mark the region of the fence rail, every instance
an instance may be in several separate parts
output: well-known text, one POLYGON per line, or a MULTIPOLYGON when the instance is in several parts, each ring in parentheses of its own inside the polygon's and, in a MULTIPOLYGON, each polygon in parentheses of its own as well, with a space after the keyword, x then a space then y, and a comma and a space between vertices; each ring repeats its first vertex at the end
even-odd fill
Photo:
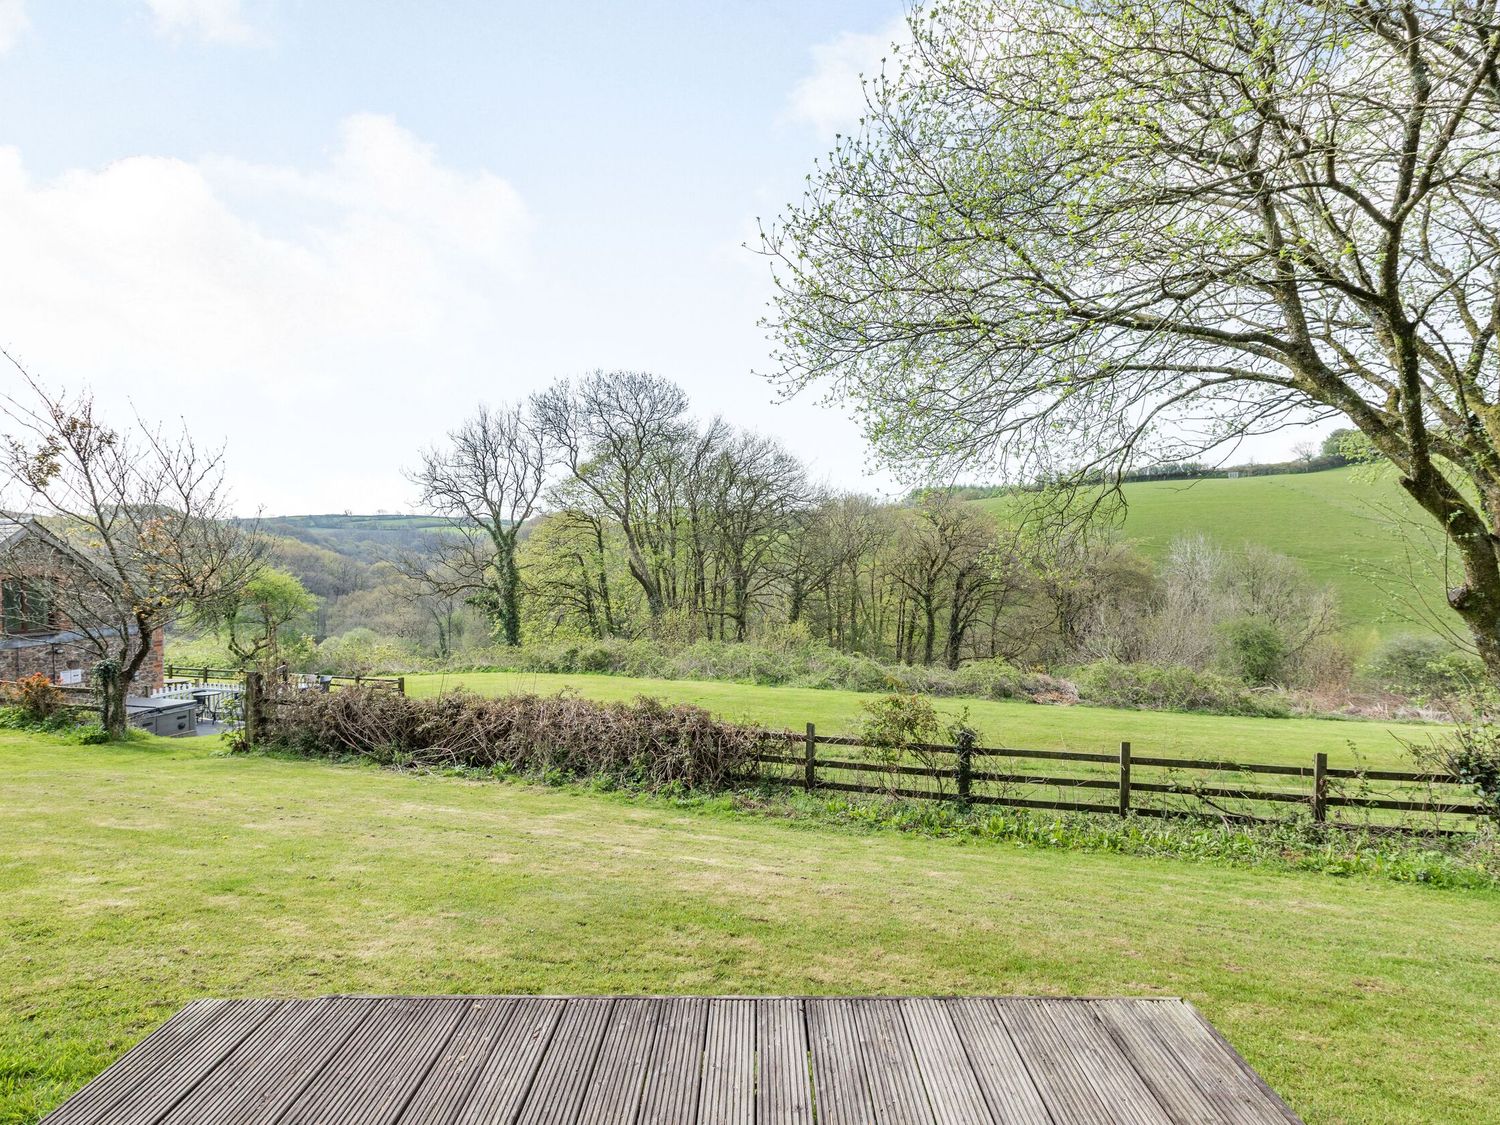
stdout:
POLYGON ((1472 830, 1472 821, 1493 811, 1475 801, 1472 787, 1458 776, 1424 771, 1329 768, 1326 753, 1316 753, 1309 766, 1134 755, 1129 742, 1121 742, 1118 754, 913 743, 893 754, 850 736, 823 736, 809 723, 804 732, 768 732, 801 752, 764 751, 754 757, 761 769, 755 780, 835 792, 869 793, 916 799, 956 800, 971 804, 1162 817, 1204 815, 1244 822, 1273 820, 1266 806, 1305 805, 1315 822, 1346 826, 1351 822, 1330 814, 1330 810, 1367 810, 1378 813, 1424 814, 1433 822, 1420 828, 1387 820, 1362 826, 1445 834, 1472 830), (974 769, 975 760, 993 763, 1008 760, 1077 763, 1086 769, 1076 774, 1008 771, 996 768, 974 769), (881 757, 821 756, 823 747, 870 750, 881 757), (1061 792, 1113 791, 1111 803, 1070 798, 1061 792), (1254 783, 1254 775, 1287 780, 1264 786, 1254 783), (932 757, 953 757, 953 766, 933 764, 932 757), (911 778, 935 782, 927 788, 913 788, 911 778), (1221 775, 1250 775, 1244 785, 1221 775), (885 777, 885 784, 870 783, 871 774, 885 777), (1373 781, 1389 786, 1380 792, 1369 787, 1373 781), (1060 791, 1054 796, 1037 791, 1049 788, 1060 791), (1292 778, 1307 784, 1292 789, 1292 778), (1226 808, 1220 802, 1235 802, 1240 807, 1226 808), (1107 777, 1099 767, 1111 766, 1107 777))
MULTIPOLYGON (((386 688, 405 694, 405 677, 323 675, 319 674, 291 672, 284 667, 265 674, 266 683, 279 683, 331 688, 357 687, 386 688)), ((164 677, 169 680, 186 680, 198 683, 227 682, 242 684, 247 676, 246 670, 170 663, 164 666, 164 677)))

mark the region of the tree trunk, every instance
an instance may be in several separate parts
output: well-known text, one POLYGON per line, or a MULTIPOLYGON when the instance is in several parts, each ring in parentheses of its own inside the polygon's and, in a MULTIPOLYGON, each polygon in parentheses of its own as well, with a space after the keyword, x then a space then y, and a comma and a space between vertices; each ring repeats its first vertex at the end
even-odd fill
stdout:
POLYGON ((1466 567, 1467 584, 1456 590, 1449 590, 1449 603, 1465 623, 1474 639, 1476 650, 1493 685, 1500 687, 1500 588, 1482 589, 1473 571, 1466 567))

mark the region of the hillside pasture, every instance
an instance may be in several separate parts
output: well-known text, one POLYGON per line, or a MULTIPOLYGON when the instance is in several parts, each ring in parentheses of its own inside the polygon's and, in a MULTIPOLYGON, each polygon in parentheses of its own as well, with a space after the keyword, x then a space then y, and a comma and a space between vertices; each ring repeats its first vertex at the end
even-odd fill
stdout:
MULTIPOLYGON (((1254 544, 1298 560, 1313 578, 1336 589, 1350 639, 1368 645, 1383 637, 1429 629, 1423 622, 1411 620, 1415 577, 1444 620, 1462 627, 1443 602, 1442 580, 1420 570, 1434 561, 1433 544, 1420 533, 1437 531, 1400 488, 1391 469, 1355 467, 1309 473, 1126 483, 1122 490, 1127 505, 1119 532, 1153 559, 1163 559, 1174 539, 1201 534, 1229 549, 1254 544), (1415 573, 1412 560, 1422 560, 1415 573)), ((974 501, 1001 516, 1012 510, 1014 501, 1000 497, 974 501)))

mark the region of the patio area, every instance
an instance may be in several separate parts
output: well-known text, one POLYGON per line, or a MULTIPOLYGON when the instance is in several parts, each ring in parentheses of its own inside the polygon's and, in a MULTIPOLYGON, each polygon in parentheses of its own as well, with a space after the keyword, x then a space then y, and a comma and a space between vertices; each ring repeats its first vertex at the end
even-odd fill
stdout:
POLYGON ((476 1125, 495 1122, 750 1123, 923 1123, 927 1125, 1286 1125, 1299 1120, 1191 1005, 1176 999, 558 997, 328 997, 304 1000, 202 1000, 189 1005, 45 1119, 48 1125, 283 1125, 338 1122, 344 1125, 476 1125))

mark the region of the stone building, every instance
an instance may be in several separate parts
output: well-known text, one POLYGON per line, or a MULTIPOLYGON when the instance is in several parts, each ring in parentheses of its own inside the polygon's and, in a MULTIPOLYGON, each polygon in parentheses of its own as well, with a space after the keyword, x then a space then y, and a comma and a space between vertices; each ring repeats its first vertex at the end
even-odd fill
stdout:
MULTIPOLYGON (((100 656, 100 644, 119 632, 98 621, 81 626, 67 618, 65 606, 79 600, 55 596, 61 584, 102 583, 109 579, 99 569, 34 519, 0 516, 0 679, 12 680, 39 673, 58 683, 84 683, 100 656)), ((151 654, 135 676, 131 691, 145 696, 163 687, 163 639, 159 631, 152 636, 151 654)))

